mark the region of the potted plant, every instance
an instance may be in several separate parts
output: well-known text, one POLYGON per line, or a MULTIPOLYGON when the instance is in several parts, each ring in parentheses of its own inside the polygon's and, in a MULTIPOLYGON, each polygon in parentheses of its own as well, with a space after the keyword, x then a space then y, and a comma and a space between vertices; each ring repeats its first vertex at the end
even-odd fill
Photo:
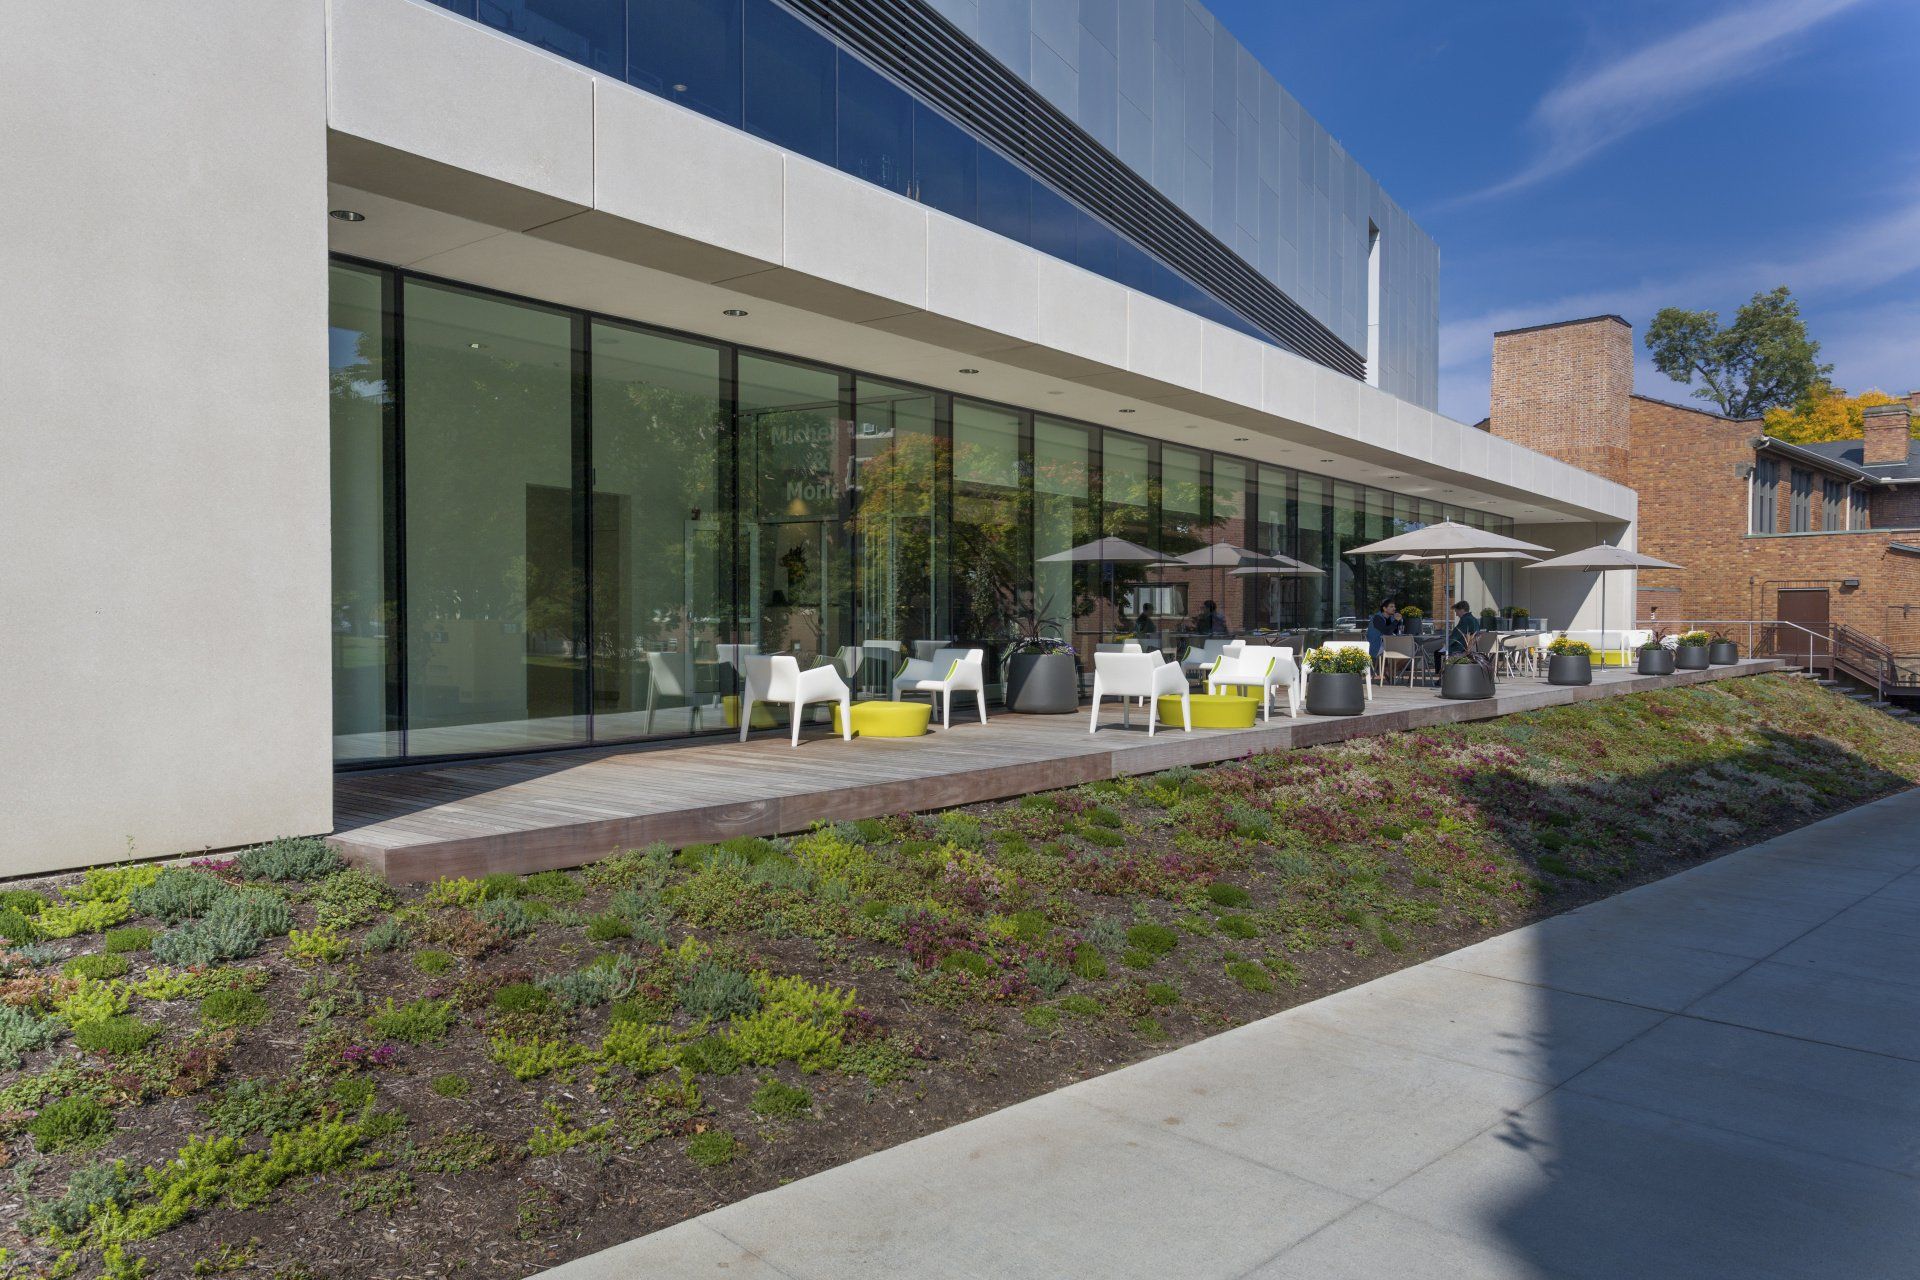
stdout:
POLYGON ((1401 610, 1401 616, 1404 622, 1407 634, 1421 634, 1425 616, 1425 611, 1417 605, 1409 605, 1401 610))
POLYGON ((1503 629, 1500 615, 1492 606, 1483 608, 1479 616, 1483 630, 1496 631, 1503 629))
POLYGON ((1466 700, 1490 698, 1495 692, 1493 661, 1490 656, 1476 652, 1453 655, 1442 669, 1440 696, 1447 699, 1466 700))
POLYGON ((1573 686, 1589 685, 1592 681, 1591 659, 1592 647, 1589 643, 1562 636, 1555 639, 1548 645, 1548 681, 1550 685, 1573 686))
POLYGON ((1076 653, 1071 644, 1050 632, 1053 625, 1049 600, 1036 603, 1029 602, 1008 611, 1009 634, 1003 670, 1005 704, 1009 710, 1027 714, 1065 714, 1079 710, 1079 667, 1076 653))
POLYGON ((1644 675, 1669 675, 1675 670, 1674 646, 1669 642, 1672 638, 1656 626, 1639 649, 1638 673, 1644 675))
POLYGON ((1710 634, 1703 630, 1692 630, 1681 634, 1678 638, 1675 650, 1675 667, 1679 670, 1705 670, 1709 665, 1708 647, 1710 642, 1710 634))
POLYGON ((1716 631, 1711 635, 1708 647, 1709 662, 1713 665, 1733 665, 1739 661, 1739 652, 1737 643, 1728 635, 1722 632, 1716 631))
POLYGON ((1524 606, 1509 606, 1508 615, 1512 629, 1519 631, 1527 630, 1530 618, 1530 611, 1524 606))
POLYGON ((1352 648, 1332 649, 1321 647, 1308 650, 1304 656, 1308 676, 1306 680, 1306 709, 1312 715, 1359 715, 1365 711, 1366 674, 1370 665, 1369 654, 1363 649, 1352 648))

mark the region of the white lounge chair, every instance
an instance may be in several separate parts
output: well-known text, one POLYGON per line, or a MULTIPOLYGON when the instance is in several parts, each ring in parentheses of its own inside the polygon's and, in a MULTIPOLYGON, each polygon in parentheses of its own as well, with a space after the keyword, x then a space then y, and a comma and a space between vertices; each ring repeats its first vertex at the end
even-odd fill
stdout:
POLYGON ((1177 663, 1165 661, 1159 653, 1096 653, 1090 733, 1098 730, 1101 699, 1107 695, 1122 698, 1123 725, 1130 726, 1131 698, 1147 699, 1148 733, 1152 737, 1157 721, 1157 697, 1178 694, 1181 701, 1184 730, 1192 731, 1190 693, 1186 677, 1177 663))
POLYGON ((932 651, 928 657, 905 659, 890 683, 890 697, 900 701, 903 694, 916 690, 921 681, 943 679, 955 661, 965 659, 970 654, 979 654, 981 650, 958 647, 942 647, 932 651))
POLYGON ((1223 656, 1240 653, 1245 642, 1223 638, 1210 638, 1189 649, 1182 661, 1183 666, 1189 676, 1199 678, 1223 656))
POLYGON ((938 676, 920 679, 912 686, 915 691, 924 692, 939 699, 943 728, 950 728, 951 699, 955 692, 970 692, 974 694, 980 722, 987 723, 986 699, 984 689, 984 654, 982 649, 974 648, 965 651, 951 662, 938 676))
POLYGON ((753 707, 757 701, 788 705, 791 711, 792 745, 798 746, 803 709, 808 704, 838 703, 841 711, 840 720, 843 738, 850 741, 852 736, 851 691, 834 666, 828 665, 801 671, 797 659, 789 655, 747 655, 742 658, 746 679, 740 715, 740 740, 745 742, 751 723, 753 707))
POLYGON ((1288 717, 1297 717, 1300 709, 1300 683, 1299 670, 1290 647, 1244 645, 1237 654, 1224 654, 1207 674, 1208 693, 1213 694, 1224 688, 1257 688, 1261 690, 1262 718, 1270 720, 1274 689, 1286 689, 1288 717))
POLYGON ((653 733, 657 705, 662 698, 680 698, 689 710, 692 732, 699 732, 702 705, 693 694, 691 655, 683 652, 647 651, 648 688, 646 710, 646 733, 653 733))

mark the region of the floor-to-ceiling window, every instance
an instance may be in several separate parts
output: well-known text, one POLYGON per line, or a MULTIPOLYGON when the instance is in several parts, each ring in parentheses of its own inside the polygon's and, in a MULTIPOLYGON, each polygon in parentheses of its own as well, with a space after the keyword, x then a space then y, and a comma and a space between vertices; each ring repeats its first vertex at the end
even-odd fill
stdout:
POLYGON ((1031 587, 1030 518, 1022 472, 1023 415, 1011 410, 955 398, 952 410, 952 543, 953 619, 957 642, 989 649, 988 680, 993 683, 998 673, 997 654, 1015 629, 1031 587))
MULTIPOLYGON (((1250 549, 1254 540, 1250 524, 1249 487, 1250 468, 1246 463, 1217 455, 1212 460, 1212 482, 1208 542, 1250 549)), ((1258 593, 1258 575, 1235 574, 1225 566, 1215 569, 1212 584, 1222 625, 1230 631, 1244 630, 1254 625, 1253 601, 1258 593)))
POLYGON ((1297 476, 1296 533, 1298 550, 1293 554, 1301 561, 1320 570, 1320 574, 1300 580, 1301 612, 1295 625, 1326 628, 1333 624, 1342 569, 1339 558, 1331 482, 1322 477, 1302 473, 1297 476))
POLYGON ((911 656, 914 642, 948 639, 948 542, 944 514, 946 459, 939 426, 942 397, 933 392, 861 378, 856 381, 853 546, 859 655, 849 655, 849 670, 861 690, 885 693, 902 656, 911 656))
MULTIPOLYGON (((1144 439, 1107 431, 1103 436, 1101 481, 1103 534, 1153 550, 1151 445, 1144 439)), ((1098 607, 1086 620, 1098 635, 1137 634, 1148 623, 1156 632, 1160 623, 1151 609, 1151 574, 1141 563, 1110 560, 1098 566, 1101 576, 1098 607)))
MULTIPOLYGON (((1195 450, 1164 445, 1160 449, 1159 528, 1154 547, 1171 560, 1205 547, 1211 539, 1207 456, 1195 450)), ((1188 631, 1208 600, 1218 606, 1217 577, 1212 567, 1183 567, 1154 570, 1147 593, 1162 630, 1178 633, 1188 631)))
POLYGON ((842 376, 838 371, 758 356, 742 355, 738 362, 737 387, 743 570, 748 634, 742 640, 762 652, 791 654, 805 667, 821 659, 846 661, 842 651, 850 644, 850 573, 843 479, 850 470, 851 431, 842 411, 842 376))
POLYGON ((732 617, 724 563, 731 530, 721 498, 724 475, 723 349, 596 320, 590 329, 592 452, 591 564, 594 733, 596 737, 672 735, 698 731, 718 721, 717 704, 727 685, 727 672, 716 664, 717 646, 731 637, 732 617))
POLYGON ((398 651, 393 641, 393 590, 391 445, 386 276, 340 263, 331 266, 329 326, 331 457, 333 699, 336 759, 373 760, 402 754, 398 651))
POLYGON ((575 404, 575 318, 568 313, 435 284, 410 281, 404 285, 405 539, 408 750, 416 756, 574 743, 586 739, 584 541, 575 404))
POLYGON ((1072 642, 1076 619, 1091 610, 1098 566, 1053 559, 1093 540, 1095 523, 1092 496, 1092 429, 1039 417, 1034 422, 1033 606, 1037 627, 1046 635, 1072 642))

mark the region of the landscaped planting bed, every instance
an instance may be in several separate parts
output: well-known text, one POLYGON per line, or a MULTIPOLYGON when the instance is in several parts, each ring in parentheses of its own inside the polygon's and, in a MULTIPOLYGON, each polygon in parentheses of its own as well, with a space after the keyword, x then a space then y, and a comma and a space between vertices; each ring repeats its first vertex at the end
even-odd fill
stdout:
POLYGON ((0 897, 0 1119, 4 1276, 517 1277, 789 1180, 1297 1003, 1908 785, 1920 774, 1920 732, 1798 679, 1761 677, 1617 698, 1027 797, 1014 802, 844 824, 788 840, 623 852, 587 869, 390 890, 311 841, 287 841, 183 868, 123 865, 0 897))

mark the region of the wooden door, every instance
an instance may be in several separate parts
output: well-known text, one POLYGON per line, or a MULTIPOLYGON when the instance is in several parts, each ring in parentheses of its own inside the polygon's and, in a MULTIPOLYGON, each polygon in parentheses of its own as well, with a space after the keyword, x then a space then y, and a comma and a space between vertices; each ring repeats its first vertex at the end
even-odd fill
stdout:
POLYGON ((1781 622, 1797 624, 1775 628, 1775 652, 1783 658, 1804 657, 1810 652, 1816 662, 1831 655, 1830 612, 1829 590, 1825 588, 1783 588, 1778 591, 1776 616, 1781 622))

